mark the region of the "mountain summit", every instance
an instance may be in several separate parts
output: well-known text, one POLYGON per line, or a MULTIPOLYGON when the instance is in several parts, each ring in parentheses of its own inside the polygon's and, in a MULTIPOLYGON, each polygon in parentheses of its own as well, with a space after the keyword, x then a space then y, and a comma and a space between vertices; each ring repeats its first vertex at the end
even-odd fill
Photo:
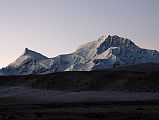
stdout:
POLYGON ((41 54, 34 51, 30 50, 27 48, 25 48, 25 50, 23 54, 21 56, 8 66, 9 67, 16 67, 14 68, 20 67, 24 65, 29 63, 30 62, 37 62, 48 59, 47 57, 41 54))
POLYGON ((49 59, 47 57, 41 54, 34 51, 30 50, 27 48, 26 47, 22 56, 28 56, 33 57, 36 61, 40 61, 42 60, 49 59))
POLYGON ((159 52, 155 50, 150 50, 141 48, 134 43, 130 40, 129 39, 120 37, 116 35, 112 36, 108 35, 108 36, 103 35, 105 36, 102 36, 98 39, 81 46, 74 52, 70 54, 62 55, 52 58, 48 58, 37 52, 30 50, 26 48, 23 54, 15 61, 5 68, 3 68, 0 72, 1 75, 17 75, 38 74, 45 74, 54 72, 65 71, 87 71, 99 69, 103 69, 110 68, 118 66, 122 66, 131 65, 150 62, 159 62, 159 52))
POLYGON ((19 74, 17 75, 26 74, 31 74, 33 71, 33 69, 36 65, 36 63, 41 61, 44 60, 48 59, 47 57, 41 54, 34 51, 30 50, 27 48, 26 47, 22 55, 18 58, 12 63, 10 64, 5 68, 4 68, 1 70, 3 74, 1 75, 15 75, 19 74))

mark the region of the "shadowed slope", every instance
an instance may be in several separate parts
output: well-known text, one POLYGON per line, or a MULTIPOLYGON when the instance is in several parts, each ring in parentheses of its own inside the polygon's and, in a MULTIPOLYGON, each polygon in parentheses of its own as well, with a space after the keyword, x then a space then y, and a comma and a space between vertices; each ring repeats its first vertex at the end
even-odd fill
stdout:
POLYGON ((145 64, 126 67, 115 69, 110 69, 101 71, 79 72, 63 72, 44 75, 38 75, 18 76, 10 76, 6 77, 2 76, 0 78, 0 85, 3 86, 29 86, 35 88, 39 88, 55 90, 77 91, 107 91, 112 91, 143 92, 159 92, 159 74, 158 76, 159 70, 159 64, 153 63, 148 63, 150 64, 145 64))

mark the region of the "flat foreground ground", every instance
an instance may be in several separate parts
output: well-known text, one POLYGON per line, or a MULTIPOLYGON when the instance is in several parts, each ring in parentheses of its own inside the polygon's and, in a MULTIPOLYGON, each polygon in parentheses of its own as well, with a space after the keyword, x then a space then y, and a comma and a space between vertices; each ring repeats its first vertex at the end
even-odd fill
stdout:
POLYGON ((98 102, 90 103, 92 102, 86 103, 24 103, 0 104, 0 120, 117 120, 115 119, 124 120, 159 120, 159 102, 157 101, 149 101, 145 102, 141 101, 135 102, 112 102, 108 101, 110 102, 98 102))

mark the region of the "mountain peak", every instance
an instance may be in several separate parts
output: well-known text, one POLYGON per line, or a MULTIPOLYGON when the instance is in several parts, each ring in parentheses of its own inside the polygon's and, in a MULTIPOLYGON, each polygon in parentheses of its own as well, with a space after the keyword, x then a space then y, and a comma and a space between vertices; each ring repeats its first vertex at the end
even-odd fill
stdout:
POLYGON ((27 48, 26 47, 23 53, 23 56, 27 55, 28 53, 29 55, 30 50, 27 48))
POLYGON ((31 50, 27 49, 29 48, 25 48, 24 52, 25 51, 24 53, 26 53, 31 50))
POLYGON ((134 44, 136 43, 134 43, 130 40, 126 38, 120 37, 116 35, 110 36, 112 35, 108 35, 108 37, 103 37, 103 36, 98 39, 102 39, 102 43, 101 43, 100 47, 105 47, 104 51, 109 48, 112 47, 122 47, 126 48, 131 47, 138 47, 134 44))
POLYGON ((32 57, 38 61, 42 60, 47 59, 47 57, 35 51, 31 50, 27 48, 25 48, 24 53, 20 56, 28 56, 32 57))
POLYGON ((24 63, 28 63, 32 61, 39 61, 49 59, 47 57, 41 54, 34 51, 30 50, 27 48, 25 48, 24 53, 12 63, 8 65, 11 67, 11 66, 15 68, 20 66, 24 64, 24 63))

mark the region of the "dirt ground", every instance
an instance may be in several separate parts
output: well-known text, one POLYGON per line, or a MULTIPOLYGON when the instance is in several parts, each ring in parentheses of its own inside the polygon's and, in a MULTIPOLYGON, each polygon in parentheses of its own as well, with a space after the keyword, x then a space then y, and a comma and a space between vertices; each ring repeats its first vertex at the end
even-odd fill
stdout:
POLYGON ((16 103, 0 104, 0 120, 117 120, 115 119, 122 120, 159 120, 159 102, 153 101, 149 101, 145 102, 141 101, 135 102, 112 102, 108 101, 110 102, 90 103, 40 103, 16 103))

